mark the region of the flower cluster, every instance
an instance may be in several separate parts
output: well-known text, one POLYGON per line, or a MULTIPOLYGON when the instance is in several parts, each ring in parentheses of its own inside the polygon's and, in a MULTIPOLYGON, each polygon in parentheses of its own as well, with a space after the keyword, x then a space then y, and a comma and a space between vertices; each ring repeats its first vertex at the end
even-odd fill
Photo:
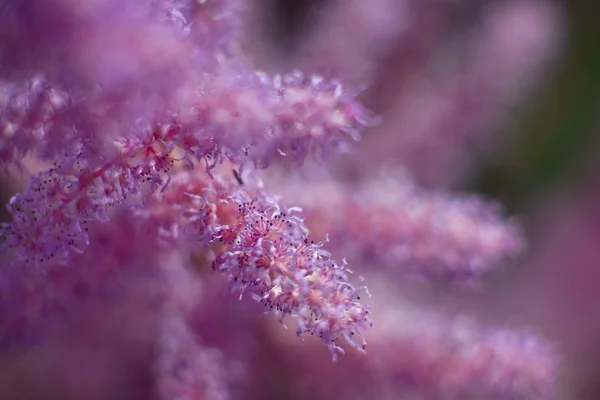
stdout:
MULTIPOLYGON (((468 317, 448 318, 423 307, 416 308, 399 299, 393 292, 386 292, 374 306, 374 316, 379 322, 369 339, 369 352, 366 358, 347 356, 334 371, 323 363, 323 358, 315 349, 305 346, 288 353, 285 348, 293 344, 274 335, 266 347, 285 354, 285 364, 291 369, 285 373, 294 377, 292 384, 301 395, 317 399, 336 399, 351 398, 360 392, 359 398, 396 399, 399 393, 427 399, 551 399, 555 397, 556 360, 553 348, 530 331, 487 329, 475 323, 468 317), (385 305, 395 296, 397 301, 385 305)), ((385 285, 377 285, 378 293, 385 292, 385 285)))
MULTIPOLYGON (((239 0, 56 0, 24 2, 0 0, 0 167, 16 166, 31 175, 7 204, 11 220, 0 224, 0 374, 24 364, 22 376, 34 377, 48 355, 70 351, 64 343, 78 337, 70 364, 92 357, 92 366, 79 372, 85 384, 62 397, 120 398, 116 388, 137 398, 186 399, 283 398, 278 385, 256 384, 294 358, 297 377, 324 371, 330 363, 304 368, 312 357, 332 356, 339 361, 339 379, 364 382, 366 397, 394 398, 407 392, 414 398, 539 398, 552 395, 555 373, 553 350, 540 339, 503 329, 456 329, 456 320, 416 315, 408 319, 394 313, 410 308, 396 296, 380 301, 398 288, 384 288, 372 293, 380 311, 364 303, 372 295, 364 284, 370 278, 401 282, 405 271, 436 279, 483 282, 487 272, 519 255, 526 248, 524 233, 515 220, 506 219, 499 207, 476 196, 424 188, 394 167, 385 179, 335 177, 336 156, 359 148, 363 133, 380 121, 358 101, 363 89, 356 82, 369 82, 387 46, 410 28, 394 28, 387 10, 407 12, 416 7, 377 0, 367 14, 356 1, 335 18, 338 26, 320 31, 342 39, 351 20, 371 35, 360 41, 361 65, 352 65, 352 51, 341 49, 321 59, 317 69, 305 61, 284 73, 257 66, 259 58, 245 38, 249 4, 239 0), (137 360, 124 384, 112 369, 122 363, 120 351, 129 339, 133 344, 130 357, 137 360), (273 329, 265 313, 277 316, 285 329, 273 329), (377 48, 369 49, 372 36, 383 40, 377 48), (96 382, 88 369, 102 369, 96 382), (85 349, 97 341, 101 350, 85 349), (304 346, 301 355, 294 356, 296 346, 304 346)), ((310 377, 314 398, 361 397, 344 389, 332 394, 322 379, 310 377)), ((0 381, 0 397, 15 398, 12 385, 0 381)), ((65 364, 54 371, 59 380, 78 370, 65 364)), ((459 81, 450 98, 460 97, 470 86, 459 81)), ((512 62, 515 76, 531 67, 512 62)), ((347 170, 369 169, 361 158, 347 170)), ((485 56, 472 63, 475 70, 485 69, 485 56)))
POLYGON ((322 239, 329 234, 331 239, 330 248, 337 250, 359 265, 367 265, 430 278, 474 284, 493 268, 523 252, 525 245, 524 235, 518 223, 503 218, 500 206, 475 196, 421 188, 402 171, 396 171, 353 186, 331 183, 331 178, 323 176, 304 179, 300 185, 286 185, 290 178, 283 175, 271 174, 270 184, 293 199, 301 206, 314 235, 322 239), (308 193, 299 188, 310 184, 315 190, 308 193))
POLYGON ((345 339, 347 343, 364 350, 366 345, 362 330, 370 325, 369 309, 360 302, 361 291, 366 291, 365 287, 355 288, 350 282, 347 268, 335 262, 323 247, 324 243, 316 243, 310 238, 308 229, 297 215, 300 209, 285 207, 259 187, 249 187, 250 181, 242 189, 232 174, 227 177, 220 175, 211 177, 203 170, 178 171, 165 194, 151 197, 147 207, 138 213, 159 228, 162 238, 170 244, 182 239, 186 243, 199 240, 214 251, 212 269, 226 272, 232 284, 232 291, 247 292, 269 310, 280 314, 281 323, 286 315, 294 316, 298 324, 298 336, 305 332, 317 336, 332 350, 344 351, 335 342, 339 339, 345 339))
POLYGON ((277 77, 269 82, 263 75, 262 84, 251 88, 211 92, 201 95, 194 107, 192 119, 184 123, 173 115, 168 122, 155 126, 139 126, 137 134, 114 139, 110 159, 97 164, 86 157, 85 142, 76 153, 67 152, 54 161, 51 168, 34 177, 27 191, 11 199, 10 210, 15 217, 12 225, 5 228, 8 234, 7 245, 21 248, 21 256, 29 262, 41 264, 53 258, 67 259, 70 250, 82 251, 88 240, 84 225, 89 222, 106 220, 108 207, 132 201, 146 191, 152 192, 167 186, 171 178, 170 172, 175 162, 205 161, 208 172, 227 158, 242 166, 250 160, 256 165, 266 168, 276 155, 288 156, 284 159, 298 165, 310 154, 325 153, 333 148, 342 146, 346 137, 351 136, 360 123, 361 109, 351 103, 351 98, 342 97, 344 92, 340 84, 328 85, 320 79, 314 78, 306 82, 297 74, 284 79, 277 77), (255 106, 270 101, 264 109, 255 106), (263 89, 270 84, 271 93, 263 89), (241 129, 250 130, 246 136, 241 129))

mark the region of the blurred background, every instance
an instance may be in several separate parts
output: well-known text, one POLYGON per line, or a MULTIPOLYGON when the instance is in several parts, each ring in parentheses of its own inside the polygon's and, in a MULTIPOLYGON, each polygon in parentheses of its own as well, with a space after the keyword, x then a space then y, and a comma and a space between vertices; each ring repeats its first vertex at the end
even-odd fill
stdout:
MULTIPOLYGON (((541 193, 564 184, 571 185, 584 184, 594 180, 593 160, 598 155, 600 90, 600 30, 595 17, 600 11, 600 5, 593 1, 579 0, 549 1, 548 4, 556 3, 564 20, 552 28, 561 30, 557 52, 549 70, 544 70, 531 78, 540 80, 540 84, 516 107, 511 107, 499 127, 497 148, 485 157, 480 157, 474 173, 455 187, 487 194, 500 200, 509 210, 517 213, 526 211, 541 193)), ((297 53, 304 50, 303 41, 319 24, 319 20, 330 5, 335 4, 336 0, 262 0, 263 6, 257 9, 262 23, 259 28, 266 37, 261 45, 272 46, 268 52, 285 66, 285 58, 296 60, 297 53)), ((430 17, 426 9, 410 23, 421 23, 420 18, 437 18, 436 22, 444 26, 433 41, 438 46, 477 19, 478 13, 495 1, 442 1, 424 2, 429 4, 435 16, 430 17)), ((412 63, 411 69, 425 68, 436 57, 433 51, 415 58, 415 50, 398 42, 396 48, 392 43, 384 59, 394 72, 407 74, 405 64, 412 63)), ((408 24, 399 9, 398 24, 408 24)), ((374 100, 375 109, 381 108, 381 101, 374 100)), ((392 96, 400 96, 397 90, 392 96)), ((424 37, 429 32, 421 31, 424 37)), ((394 89, 402 89, 397 84, 394 89)))

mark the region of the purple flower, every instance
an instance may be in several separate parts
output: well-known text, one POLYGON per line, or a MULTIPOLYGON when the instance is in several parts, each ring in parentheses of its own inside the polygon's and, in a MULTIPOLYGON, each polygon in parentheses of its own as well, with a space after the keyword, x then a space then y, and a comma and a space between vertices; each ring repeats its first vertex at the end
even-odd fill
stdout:
MULTIPOLYGON (((361 149, 358 142, 380 119, 360 103, 369 96, 359 84, 377 81, 374 75, 395 37, 415 30, 408 15, 424 13, 415 3, 381 0, 367 6, 357 1, 332 9, 331 25, 319 30, 303 53, 329 53, 315 63, 299 61, 282 72, 272 63, 261 68, 259 53, 247 39, 250 5, 242 0, 5 0, 0 2, 0 165, 10 172, 16 166, 30 175, 7 205, 11 221, 0 224, 0 376, 23 376, 26 386, 0 380, 0 398, 36 398, 35 383, 47 374, 59 398, 155 398, 178 399, 288 398, 294 376, 308 379, 296 392, 311 398, 480 398, 551 398, 556 378, 554 348, 537 337, 506 329, 465 328, 454 319, 427 315, 424 308, 406 318, 411 307, 398 296, 402 272, 416 272, 422 277, 483 282, 485 273, 525 250, 523 231, 494 204, 478 196, 422 188, 394 168, 387 179, 372 178, 372 165, 412 164, 414 153, 439 157, 439 132, 458 128, 461 142, 492 116, 493 107, 513 98, 513 84, 530 75, 539 63, 523 59, 527 49, 539 50, 538 61, 545 60, 550 21, 533 5, 495 10, 483 25, 484 37, 471 43, 466 74, 449 74, 453 83, 411 81, 401 114, 417 143, 385 135, 386 149, 349 162, 360 172, 352 180, 335 178, 326 164, 339 155, 361 149), (506 93, 490 83, 499 67, 489 59, 512 52, 506 93), (514 21, 531 41, 515 51, 501 21, 514 21), (364 303, 371 295, 364 282, 390 282, 372 294, 377 308, 364 303), (331 363, 314 363, 327 355, 322 345, 340 362, 330 380, 331 363), (397 162, 388 156, 398 144, 408 156, 397 162), (395 27, 393 11, 405 13, 402 27, 395 27), (338 41, 355 37, 356 49, 338 41), (474 106, 474 97, 488 100, 474 106), (529 32, 528 20, 538 23, 529 32), (423 114, 434 118, 423 124, 423 114)), ((441 159, 426 168, 450 164, 441 159)))

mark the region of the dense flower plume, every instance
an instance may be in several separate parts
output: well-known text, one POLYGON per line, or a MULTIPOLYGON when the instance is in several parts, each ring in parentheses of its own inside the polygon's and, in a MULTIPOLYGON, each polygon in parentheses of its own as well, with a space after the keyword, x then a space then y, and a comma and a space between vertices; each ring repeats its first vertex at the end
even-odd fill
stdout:
POLYGON ((344 254, 357 264, 389 268, 390 272, 394 271, 465 283, 473 283, 481 279, 484 274, 504 262, 522 253, 525 246, 524 235, 516 221, 504 220, 499 204, 487 202, 476 196, 420 188, 403 171, 395 171, 389 176, 382 176, 358 185, 337 185, 325 176, 300 180, 298 185, 286 185, 291 177, 284 175, 272 175, 269 183, 293 199, 302 207, 313 234, 322 239, 329 234, 331 241, 329 247, 344 254), (309 193, 300 188, 309 185, 315 189, 309 193))
POLYGON ((332 350, 344 351, 335 341, 341 339, 360 349, 367 348, 363 330, 372 324, 369 317, 369 309, 360 302, 365 287, 353 287, 349 280, 348 271, 345 265, 336 263, 324 248, 324 243, 317 243, 309 237, 308 230, 301 219, 297 216, 299 209, 286 207, 257 187, 240 189, 234 175, 210 177, 204 170, 178 171, 170 187, 162 195, 153 197, 146 208, 138 213, 159 228, 162 239, 169 243, 182 239, 186 243, 197 239, 214 249, 212 269, 226 272, 232 284, 232 290, 248 293, 269 310, 280 314, 282 323, 286 315, 294 316, 298 324, 297 334, 309 333, 318 337, 332 350))
POLYGON ((22 258, 31 263, 41 264, 53 258, 66 259, 71 250, 82 251, 88 240, 84 225, 89 222, 106 220, 108 208, 126 201, 143 200, 142 192, 164 189, 171 180, 171 169, 175 162, 205 161, 208 172, 227 158, 242 166, 250 159, 256 166, 267 167, 275 156, 283 156, 291 163, 298 165, 310 154, 324 153, 343 146, 345 137, 355 137, 361 111, 346 99, 341 98, 343 91, 340 85, 326 86, 322 79, 314 78, 304 87, 301 74, 288 78, 276 77, 273 82, 260 81, 265 84, 246 91, 240 88, 230 93, 210 92, 201 98, 194 110, 194 117, 185 124, 175 117, 170 118, 171 122, 152 127, 139 127, 139 134, 115 139, 110 159, 99 163, 91 162, 86 156, 85 143, 77 153, 66 152, 53 162, 51 168, 35 177, 26 193, 16 196, 11 200, 10 209, 15 218, 12 225, 6 228, 8 235, 6 242, 9 246, 20 247, 22 258), (267 83, 271 88, 272 94, 261 90, 267 83), (247 129, 250 135, 244 136, 241 128, 247 129), (264 104, 266 108, 257 108, 256 104, 264 104), (257 135, 267 129, 268 134, 257 135), (256 97, 263 93, 262 99, 256 97))
MULTIPOLYGON (((285 360, 291 371, 286 371, 295 377, 295 389, 302 395, 316 399, 336 399, 353 398, 357 392, 362 394, 359 398, 397 399, 399 393, 426 399, 448 398, 453 399, 554 399, 556 367, 555 355, 551 346, 532 332, 503 329, 487 329, 477 324, 468 317, 448 318, 423 307, 416 308, 400 299, 392 292, 387 292, 374 303, 374 315, 378 322, 370 338, 369 352, 366 359, 349 356, 334 370, 322 363, 323 358, 315 349, 304 346, 295 352, 285 353, 285 346, 291 346, 290 342, 272 337, 274 352, 284 352, 285 360)), ((388 283, 372 282, 380 294, 388 283)))
MULTIPOLYGON (((402 283, 406 272, 440 281, 485 283, 486 273, 517 258, 526 248, 524 230, 495 204, 476 196, 422 187, 398 168, 402 161, 380 178, 355 176, 353 180, 334 176, 337 169, 373 171, 368 166, 391 158, 383 151, 380 160, 351 157, 337 164, 340 155, 361 150, 361 138, 390 127, 362 104, 363 83, 377 83, 372 75, 397 36, 407 34, 420 8, 410 2, 376 1, 369 10, 353 0, 343 12, 331 5, 336 23, 315 36, 345 41, 349 25, 361 39, 357 51, 345 46, 313 63, 305 60, 283 72, 260 67, 261 52, 248 40, 252 3, 241 0, 36 0, 27 2, 0 0, 0 165, 22 189, 6 205, 11 220, 0 224, 0 373, 36 382, 48 367, 59 382, 81 378, 82 385, 57 387, 57 398, 111 398, 203 399, 271 398, 290 381, 264 384, 266 374, 277 376, 287 369, 311 382, 297 391, 308 398, 449 398, 548 399, 553 397, 557 365, 554 349, 540 338, 504 329, 472 326, 460 331, 460 319, 399 314, 412 308, 397 296, 398 286, 390 285, 368 292, 369 279, 402 283), (127 356, 135 361, 123 377, 112 368, 123 363, 121 351, 129 339, 133 344, 127 356), (321 356, 337 360, 337 382, 326 379, 331 362, 312 363, 321 356), (78 343, 63 365, 43 364, 69 352, 68 341, 78 343), (330 388, 357 379, 364 389, 330 388), (406 13, 403 26, 394 25, 391 11, 406 13), (90 350, 91 343, 99 343, 101 350, 90 350)), ((437 113, 423 142, 435 149, 437 137, 470 100, 471 89, 493 92, 488 86, 490 53, 474 53, 468 70, 450 89, 437 87, 454 106, 437 113)), ((483 25, 502 38, 501 17, 536 17, 536 7, 492 15, 483 25)), ((0 379, 0 398, 38 398, 41 394, 0 379)), ((538 64, 516 62, 506 78, 516 85, 538 64)), ((327 52, 330 40, 316 46, 312 37, 299 53, 327 52)), ((486 122, 491 101, 470 110, 486 122)), ((419 115, 404 115, 407 126, 418 126, 419 115)), ((424 105, 423 97, 409 95, 415 108, 424 105)), ((532 41, 534 47, 545 39, 543 28, 532 41)), ((482 38, 484 48, 497 36, 482 38)), ((464 128, 471 135, 475 121, 464 128)))

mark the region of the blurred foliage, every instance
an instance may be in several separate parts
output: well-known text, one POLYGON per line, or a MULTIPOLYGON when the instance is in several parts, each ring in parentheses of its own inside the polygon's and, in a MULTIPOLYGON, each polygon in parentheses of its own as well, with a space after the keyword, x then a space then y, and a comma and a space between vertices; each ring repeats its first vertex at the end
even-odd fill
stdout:
MULTIPOLYGON (((517 123, 510 128, 518 130, 511 135, 517 139, 506 148, 503 154, 482 170, 475 182, 473 189, 501 200, 513 212, 520 212, 535 200, 536 194, 550 189, 556 185, 568 181, 576 181, 583 177, 582 161, 591 157, 600 150, 598 139, 598 129, 600 106, 600 25, 597 20, 600 10, 600 2, 584 0, 566 1, 568 33, 562 56, 558 61, 558 68, 545 85, 521 112, 517 123)), ((600 164, 591 163, 595 167, 600 167, 600 164)))

